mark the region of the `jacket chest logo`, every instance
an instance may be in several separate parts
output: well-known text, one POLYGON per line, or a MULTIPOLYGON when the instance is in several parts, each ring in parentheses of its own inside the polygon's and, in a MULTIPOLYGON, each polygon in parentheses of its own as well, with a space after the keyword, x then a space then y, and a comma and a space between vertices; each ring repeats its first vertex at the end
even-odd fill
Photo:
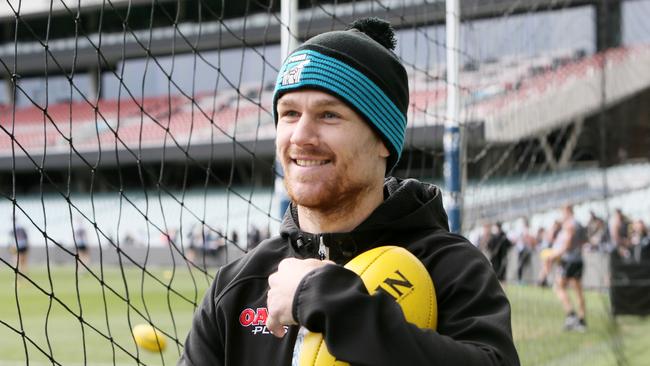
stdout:
POLYGON ((266 326, 266 321, 268 317, 268 311, 266 307, 260 307, 255 309, 251 308, 247 308, 243 309, 239 316, 239 321, 240 325, 246 329, 249 329, 252 335, 272 335, 266 326))
POLYGON ((268 312, 266 307, 262 307, 254 309, 250 308, 245 308, 240 314, 239 318, 239 322, 242 326, 251 330, 251 333, 255 335, 260 334, 271 334, 268 330, 266 326, 266 321, 268 316, 268 312))

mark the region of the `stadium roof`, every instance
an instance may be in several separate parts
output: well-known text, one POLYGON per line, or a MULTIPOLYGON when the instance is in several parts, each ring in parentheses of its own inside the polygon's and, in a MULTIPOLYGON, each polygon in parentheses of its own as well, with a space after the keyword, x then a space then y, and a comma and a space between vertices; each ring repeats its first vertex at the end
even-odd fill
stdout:
MULTIPOLYGON (((13 20, 18 13, 23 18, 30 18, 49 15, 51 6, 51 14, 56 15, 79 11, 80 12, 88 12, 93 11, 106 5, 106 0, 83 0, 83 2, 76 0, 31 0, 27 1, 23 0, 6 0, 0 4, 0 21, 13 20)), ((116 8, 151 3, 151 0, 110 0, 111 6, 116 8)))
MULTIPOLYGON (((73 38, 49 40, 47 52, 51 61, 47 63, 48 74, 69 73, 73 68, 77 71, 114 67, 117 63, 125 59, 222 49, 243 46, 247 47, 280 43, 280 22, 278 13, 258 13, 246 17, 199 23, 182 23, 175 27, 158 27, 152 30, 137 30, 108 34, 89 34, 73 38)), ((370 1, 341 4, 326 4, 300 11, 299 20, 300 38, 306 39, 316 34, 336 28, 342 28, 356 18, 364 16, 380 15, 391 22, 396 28, 404 28, 416 25, 433 25, 445 23, 445 0, 386 0, 379 3, 370 1)), ((461 4, 461 12, 464 19, 474 19, 559 9, 571 7, 598 4, 597 0, 464 0, 461 4)), ((42 42, 12 42, 0 46, 0 76, 7 76, 15 73, 22 76, 44 73, 46 67, 43 56, 46 51, 42 42)), ((41 0, 41 9, 32 4, 20 13, 35 14, 42 10, 42 3, 46 0, 41 0)), ((99 6, 99 0, 85 2, 84 9, 91 10, 99 6)), ((13 17, 13 10, 5 8, 0 17, 13 17)), ((61 12, 75 13, 59 4, 56 10, 61 12)))

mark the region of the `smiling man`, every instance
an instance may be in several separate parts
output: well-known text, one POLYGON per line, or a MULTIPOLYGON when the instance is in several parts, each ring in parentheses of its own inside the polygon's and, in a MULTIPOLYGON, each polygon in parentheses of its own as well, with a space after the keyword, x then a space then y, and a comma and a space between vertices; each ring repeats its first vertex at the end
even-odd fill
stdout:
POLYGON ((299 90, 282 96, 277 103, 278 120, 276 145, 285 173, 285 185, 289 196, 295 204, 301 221, 301 229, 308 232, 349 232, 383 201, 383 179, 386 169, 386 159, 390 154, 382 142, 370 128, 361 116, 336 97, 317 90, 299 90))
POLYGON ((393 51, 395 44, 393 31, 388 23, 373 18, 356 21, 349 30, 324 33, 307 41, 286 59, 279 73, 275 90, 273 110, 277 125, 276 152, 284 170, 284 180, 291 202, 283 220, 280 235, 265 241, 244 257, 221 268, 195 315, 179 365, 292 365, 300 327, 322 333, 331 355, 353 365, 519 365, 519 360, 512 340, 509 303, 486 258, 463 237, 449 233, 440 191, 437 187, 411 179, 403 180, 386 176, 398 162, 403 146, 409 95, 407 73, 393 51), (436 289, 438 312, 438 330, 421 329, 407 322, 395 300, 380 292, 370 296, 358 275, 341 266, 361 253, 382 245, 401 245, 419 258, 428 270, 436 289))

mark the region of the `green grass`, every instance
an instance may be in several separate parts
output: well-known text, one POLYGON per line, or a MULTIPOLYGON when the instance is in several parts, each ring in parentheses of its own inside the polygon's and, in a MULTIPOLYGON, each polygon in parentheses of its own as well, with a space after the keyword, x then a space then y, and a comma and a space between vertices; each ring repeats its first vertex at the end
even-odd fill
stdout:
POLYGON ((587 291, 586 296, 588 330, 584 333, 562 331, 564 315, 559 301, 552 290, 527 286, 509 286, 506 290, 512 306, 512 317, 513 333, 518 351, 523 365, 583 365, 596 366, 617 365, 619 361, 627 365, 647 365, 650 358, 650 319, 629 316, 619 317, 614 320, 610 315, 608 292, 587 291))
MULTIPOLYGON (((44 354, 28 341, 25 347, 22 336, 0 322, 0 365, 25 365, 27 356, 31 365, 50 365, 49 354, 61 365, 135 365, 139 362, 148 365, 174 365, 191 322, 194 304, 200 301, 209 281, 203 274, 193 270, 194 282, 186 267, 178 267, 173 275, 168 269, 149 269, 163 284, 159 283, 147 276, 142 281, 142 272, 135 268, 127 268, 123 273, 116 267, 105 267, 103 281, 108 285, 103 287, 93 275, 82 272, 77 277, 72 267, 53 267, 49 275, 46 269, 31 267, 28 278, 48 293, 54 292, 52 299, 28 280, 23 279, 16 285, 14 274, 8 267, 0 265, 0 320, 17 330, 24 329, 25 335, 46 353, 44 354), (135 346, 130 332, 131 326, 147 322, 147 316, 160 329, 167 334, 167 349, 161 354, 140 350, 135 346), (178 294, 167 291, 168 283, 178 294), (82 326, 79 316, 87 323, 82 326), (123 299, 128 297, 130 306, 123 299)), ((646 365, 650 357, 650 320, 636 317, 618 317, 615 328, 609 313, 607 293, 587 292, 588 331, 582 334, 562 331, 563 315, 559 302, 551 290, 513 285, 505 288, 513 306, 512 323, 516 344, 523 365, 578 365, 601 366, 617 364, 617 354, 626 359, 628 365, 646 365)), ((99 267, 93 267, 93 271, 99 276, 99 267)))
MULTIPOLYGON (((135 268, 127 268, 123 274, 118 267, 105 267, 103 276, 104 292, 98 279, 89 273, 81 272, 77 277, 73 267, 54 267, 49 274, 46 269, 30 268, 28 278, 48 293, 54 292, 53 300, 26 279, 21 279, 16 287, 14 273, 5 267, 0 267, 0 320, 17 330, 24 329, 26 335, 48 355, 62 365, 86 364, 90 365, 135 364, 140 363, 150 365, 174 365, 179 356, 180 348, 176 341, 183 343, 191 322, 194 304, 199 303, 208 284, 208 279, 197 271, 193 271, 194 283, 187 268, 177 267, 176 272, 154 268, 149 269, 163 284, 156 282, 150 275, 142 279, 142 271, 135 268), (159 329, 167 334, 167 349, 160 354, 138 349, 131 336, 131 327, 140 323, 147 323, 147 317, 159 329), (178 294, 167 291, 168 283, 178 294), (82 326, 79 316, 87 323, 82 326), (122 299, 129 298, 128 303, 122 299)), ((6 325, 0 324, 0 365, 26 364, 26 356, 32 365, 51 364, 46 356, 26 339, 27 356, 22 337, 6 325)), ((100 277, 100 269, 93 267, 92 271, 100 277)))

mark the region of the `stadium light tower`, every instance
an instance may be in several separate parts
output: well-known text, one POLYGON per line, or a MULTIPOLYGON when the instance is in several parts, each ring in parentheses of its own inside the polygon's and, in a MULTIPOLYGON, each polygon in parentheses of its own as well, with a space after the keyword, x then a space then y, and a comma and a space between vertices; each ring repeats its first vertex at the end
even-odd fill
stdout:
POLYGON ((447 63, 446 67, 447 89, 447 99, 445 127, 443 142, 445 154, 444 171, 445 186, 449 198, 446 203, 446 208, 449 218, 450 231, 457 233, 461 231, 462 214, 461 175, 460 156, 461 134, 459 122, 460 109, 459 64, 460 5, 460 0, 446 0, 446 55, 447 63))

